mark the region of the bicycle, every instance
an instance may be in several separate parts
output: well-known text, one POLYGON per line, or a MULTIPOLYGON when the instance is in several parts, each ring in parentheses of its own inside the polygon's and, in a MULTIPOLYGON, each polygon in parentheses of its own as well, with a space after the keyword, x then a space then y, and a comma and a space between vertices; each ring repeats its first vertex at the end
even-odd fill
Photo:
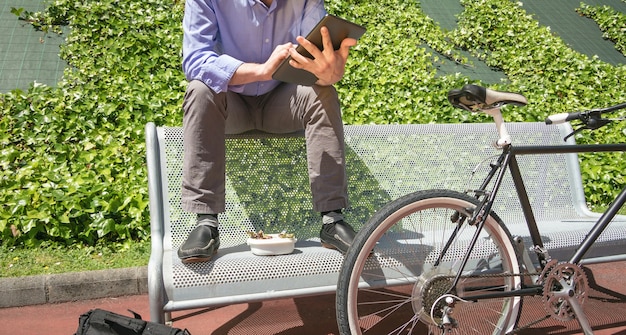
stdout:
MULTIPOLYGON (((517 327, 523 296, 540 296, 549 313, 544 319, 550 317, 564 321, 576 318, 586 335, 593 333, 582 308, 588 284, 579 262, 626 201, 626 186, 619 194, 580 244, 573 256, 565 263, 551 258, 543 243, 522 178, 516 154, 546 154, 610 151, 626 151, 626 144, 609 144, 514 147, 500 110, 504 105, 525 106, 528 100, 521 94, 497 91, 475 85, 466 86, 449 92, 448 99, 456 107, 473 112, 483 112, 493 117, 499 137, 495 144, 502 151, 487 170, 487 174, 479 188, 462 192, 441 189, 417 191, 389 202, 373 215, 358 233, 352 246, 345 257, 337 288, 337 320, 341 335, 376 334, 411 334, 428 328, 428 333, 454 334, 511 334, 521 330, 517 327), (526 248, 520 237, 512 237, 503 221, 491 210, 507 170, 512 177, 534 248, 526 248), (383 258, 383 248, 404 255, 383 258)), ((594 130, 624 118, 606 119, 603 114, 626 108, 626 102, 608 108, 553 115, 546 119, 546 123, 579 122, 583 125, 572 132, 568 137, 584 129, 594 130)), ((522 326, 527 327, 541 320, 522 326)))

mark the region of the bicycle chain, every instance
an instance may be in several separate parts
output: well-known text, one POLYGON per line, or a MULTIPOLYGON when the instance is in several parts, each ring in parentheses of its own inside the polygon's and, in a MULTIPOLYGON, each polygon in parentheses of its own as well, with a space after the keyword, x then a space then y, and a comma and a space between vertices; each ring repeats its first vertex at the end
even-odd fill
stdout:
MULTIPOLYGON (((434 291, 432 283, 436 282, 440 282, 443 280, 449 281, 450 284, 454 280, 455 276, 438 275, 431 278, 427 281, 428 285, 423 288, 421 296, 422 303, 424 303, 423 307, 427 307, 430 309, 435 300, 448 291, 449 287, 443 292, 441 287, 434 287, 434 291), (433 298, 432 292, 436 294, 437 298, 433 298)), ((502 277, 543 276, 543 273, 534 272, 532 273, 520 273, 514 274, 510 273, 506 274, 502 273, 498 274, 481 274, 460 276, 463 278, 487 278, 502 277)), ((520 331, 528 328, 535 324, 550 318, 550 314, 548 316, 518 328, 514 329, 505 335, 515 334, 520 331)), ((539 282, 541 283, 543 278, 539 278, 539 282)), ((441 317, 440 313, 436 317, 441 317)))
MULTIPOLYGON (((534 273, 529 273, 507 274, 488 274, 466 275, 462 275, 461 278, 479 278, 500 277, 513 277, 530 276, 541 275, 541 273, 536 272, 534 273)), ((454 276, 447 276, 441 275, 436 277, 443 277, 453 279, 456 277, 454 276)))
MULTIPOLYGON (((575 265, 564 263, 560 263, 554 260, 546 264, 546 265, 541 273, 536 272, 532 273, 504 274, 505 273, 495 274, 480 274, 463 276, 460 278, 483 278, 523 276, 539 276, 537 283, 539 285, 548 285, 552 283, 555 275, 553 271, 562 267, 569 267, 575 265)), ((551 318, 562 319, 570 319, 556 314, 547 306, 549 302, 547 298, 552 291, 544 287, 544 295, 542 296, 542 300, 549 314, 525 325, 514 329, 506 334, 507 335, 515 334, 521 331, 529 328, 536 324, 551 318)), ((434 282, 432 280, 440 281, 443 279, 452 281, 456 276, 452 276, 438 275, 428 280, 428 283, 434 282)), ((427 290, 422 291, 422 302, 431 301, 431 307, 434 300, 433 298, 424 296, 430 291, 430 285, 428 285, 427 290)), ((582 275, 583 287, 586 283, 586 276, 581 272, 576 271, 576 275, 582 275)), ((441 292, 441 288, 439 288, 435 291, 441 292)))
MULTIPOLYGON (((440 297, 448 292, 453 281, 456 276, 450 275, 442 275, 440 274, 428 279, 422 289, 420 298, 424 307, 430 309, 435 301, 440 297), (442 286, 441 284, 445 285, 447 282, 448 286, 442 286)), ((529 273, 507 274, 502 273, 500 274, 487 274, 465 275, 460 278, 483 278, 506 277, 517 277, 539 275, 539 273, 529 273)))

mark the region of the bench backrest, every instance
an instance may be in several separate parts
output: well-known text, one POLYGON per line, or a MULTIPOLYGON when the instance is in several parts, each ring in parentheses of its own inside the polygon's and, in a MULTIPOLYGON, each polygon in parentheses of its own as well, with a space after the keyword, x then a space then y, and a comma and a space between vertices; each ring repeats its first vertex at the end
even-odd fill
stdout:
MULTIPOLYGON (((345 215, 357 228, 369 218, 374 211, 392 199, 421 189, 442 188, 460 190, 476 187, 483 177, 489 162, 487 158, 500 152, 490 145, 496 137, 494 124, 430 124, 426 125, 387 125, 345 126, 351 207, 345 215), (477 170, 473 183, 468 183, 471 172, 482 161, 484 167, 477 170)), ((265 134, 263 139, 255 135, 232 135, 227 144, 227 211, 220 216, 223 247, 245 244, 247 237, 246 231, 278 232, 285 230, 296 233, 301 240, 316 237, 319 233, 319 214, 312 211, 307 173, 304 139, 265 134)), ((538 220, 548 220, 553 216, 563 220, 564 216, 578 217, 585 206, 576 154, 553 155, 527 155, 518 158, 529 195, 538 220)), ((182 129, 165 127, 158 130, 161 168, 163 172, 161 181, 164 210, 164 226, 174 245, 179 245, 186 237, 189 225, 193 224, 193 215, 181 210, 180 196, 182 161, 182 129)), ((563 137, 569 130, 568 126, 547 126, 540 123, 516 123, 508 125, 515 144, 563 144, 563 137)), ((510 178, 508 178, 499 198, 512 200, 499 202, 494 209, 509 225, 523 220, 510 178)))

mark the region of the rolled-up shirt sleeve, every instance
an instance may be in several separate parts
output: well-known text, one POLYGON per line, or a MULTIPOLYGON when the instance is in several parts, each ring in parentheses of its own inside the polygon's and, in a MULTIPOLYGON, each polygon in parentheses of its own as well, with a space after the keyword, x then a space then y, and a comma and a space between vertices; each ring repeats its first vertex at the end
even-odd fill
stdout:
POLYGON ((185 14, 183 20, 183 70, 187 80, 199 80, 203 82, 217 93, 228 91, 228 83, 238 68, 243 62, 231 56, 219 53, 218 28, 215 12, 203 1, 186 0, 186 5, 185 14))
POLYGON ((183 19, 183 61, 182 66, 187 80, 200 80, 217 93, 229 91, 252 96, 265 94, 281 83, 274 80, 255 82, 242 85, 228 85, 237 70, 243 63, 252 63, 261 64, 267 61, 277 46, 288 42, 295 43, 298 35, 305 36, 325 14, 324 0, 276 0, 268 7, 258 0, 186 0, 185 11, 183 19))

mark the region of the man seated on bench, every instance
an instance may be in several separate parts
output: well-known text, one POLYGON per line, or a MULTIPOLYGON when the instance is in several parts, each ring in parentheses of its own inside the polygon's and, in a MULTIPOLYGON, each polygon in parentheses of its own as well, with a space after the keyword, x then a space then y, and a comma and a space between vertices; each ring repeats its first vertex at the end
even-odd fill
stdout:
POLYGON ((187 0, 183 22, 183 69, 189 82, 183 104, 184 159, 183 164, 182 208, 197 215, 197 225, 177 252, 183 262, 208 261, 219 247, 218 213, 225 212, 225 134, 240 133, 255 129, 273 133, 287 133, 304 129, 306 141, 308 167, 314 210, 320 212, 322 226, 320 234, 322 245, 345 253, 356 233, 343 219, 342 210, 348 206, 343 126, 338 95, 333 85, 343 77, 350 47, 356 45, 356 39, 346 38, 337 51, 333 50, 327 29, 321 30, 325 47, 321 50, 303 38, 326 13, 323 0, 187 0), (312 87, 272 81, 272 73, 289 54, 293 57, 292 66, 306 70, 317 76, 318 80, 312 87), (295 51, 295 43, 301 44, 314 56, 314 60, 303 57, 295 51))

